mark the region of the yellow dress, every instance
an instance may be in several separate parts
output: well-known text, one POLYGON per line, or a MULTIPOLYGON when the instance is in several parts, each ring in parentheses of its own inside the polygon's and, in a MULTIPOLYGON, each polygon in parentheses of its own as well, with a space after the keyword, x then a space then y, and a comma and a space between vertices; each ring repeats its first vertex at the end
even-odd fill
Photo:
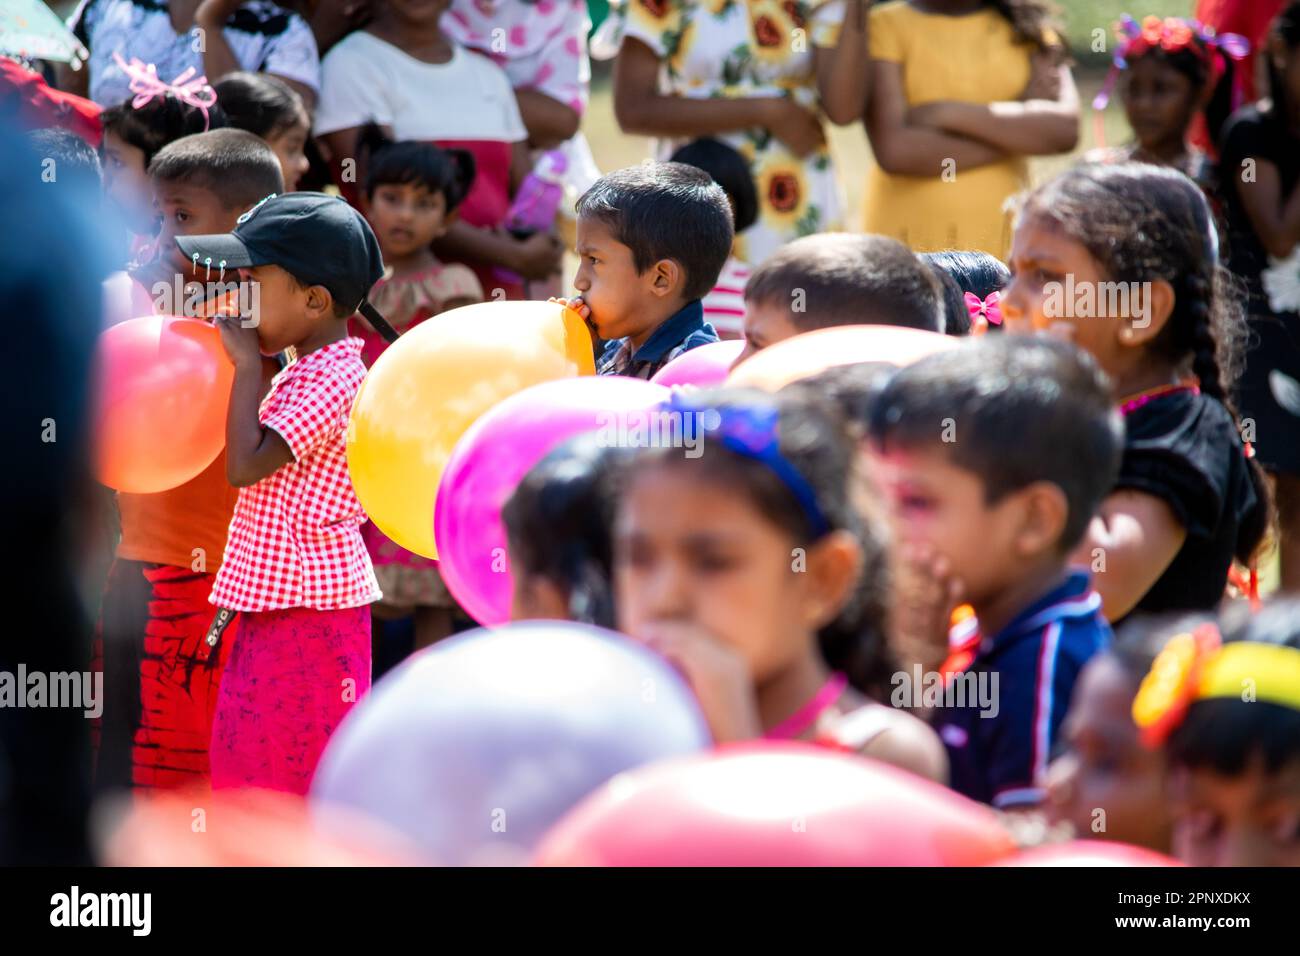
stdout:
MULTIPOLYGON (((896 0, 871 8, 867 41, 872 59, 901 63, 905 96, 909 107, 946 99, 982 103, 1019 99, 1029 81, 1033 47, 1018 41, 1008 20, 988 7, 960 18, 920 12, 902 0, 896 0)), ((945 176, 942 169, 927 177, 888 174, 874 164, 868 169, 864 217, 866 231, 895 237, 919 252, 953 249, 981 250, 1005 259, 1011 243, 1011 216, 1004 208, 1008 200, 1029 185, 1027 157, 1010 157, 997 163, 968 170, 956 168, 945 176)))

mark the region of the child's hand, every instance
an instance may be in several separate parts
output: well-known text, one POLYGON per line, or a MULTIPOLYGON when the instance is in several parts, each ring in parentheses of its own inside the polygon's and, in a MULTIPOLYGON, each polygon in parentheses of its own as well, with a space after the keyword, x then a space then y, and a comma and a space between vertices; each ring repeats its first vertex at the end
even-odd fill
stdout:
POLYGON ((584 321, 590 323, 591 311, 589 306, 581 296, 575 296, 571 298, 555 297, 550 297, 547 302, 561 304, 576 312, 582 317, 584 321))
POLYGON ((948 655, 948 639, 953 611, 962 600, 962 583, 954 576, 947 559, 925 546, 910 544, 899 547, 894 570, 896 598, 891 629, 891 645, 904 667, 919 662, 926 671, 938 670, 948 655))
POLYGON ((215 28, 220 29, 225 23, 247 0, 203 0, 194 11, 194 25, 209 29, 215 28))
POLYGON ((213 320, 219 330, 223 346, 228 356, 237 368, 256 368, 260 374, 262 358, 256 326, 245 327, 239 316, 218 315, 213 320))
POLYGON ((1061 71, 1055 58, 1049 54, 1040 53, 1035 55, 1031 62, 1031 75, 1028 85, 1021 95, 1021 101, 1040 100, 1055 101, 1059 99, 1061 90, 1061 71))
POLYGON ((512 261, 508 264, 511 269, 527 279, 538 280, 547 278, 560 270, 563 247, 557 238, 545 232, 540 232, 522 240, 515 240, 512 261))
POLYGON ((804 158, 825 144, 825 135, 819 116, 788 98, 772 98, 770 108, 771 116, 765 125, 769 132, 786 146, 796 158, 804 158))
POLYGON ((663 656, 686 678, 697 698, 715 741, 719 743, 761 737, 763 732, 756 701, 753 682, 747 663, 736 651, 694 625, 676 622, 650 625, 633 636, 663 656))

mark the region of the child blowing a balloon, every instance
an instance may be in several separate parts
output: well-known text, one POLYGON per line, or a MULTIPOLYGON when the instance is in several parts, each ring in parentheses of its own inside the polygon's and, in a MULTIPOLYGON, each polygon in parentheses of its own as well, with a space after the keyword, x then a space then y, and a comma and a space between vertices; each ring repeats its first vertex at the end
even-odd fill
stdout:
POLYGON ((658 412, 694 435, 690 447, 640 447, 626 460, 614 528, 615 604, 621 630, 665 655, 691 682, 717 742, 755 738, 804 739, 872 756, 941 782, 948 778, 944 750, 933 731, 912 715, 869 701, 863 692, 878 686, 882 667, 885 608, 882 544, 875 529, 865 527, 851 500, 855 451, 833 407, 806 395, 722 390, 677 394, 658 412))
POLYGON ((365 297, 384 270, 378 242, 363 218, 342 200, 311 192, 269 197, 244 215, 231 234, 176 237, 183 255, 237 271, 259 289, 260 312, 254 323, 219 317, 222 341, 236 369, 227 422, 227 475, 240 490, 223 561, 209 600, 219 608, 207 641, 218 642, 225 624, 237 613, 241 630, 223 680, 213 728, 211 756, 213 787, 251 786, 305 793, 326 740, 349 708, 370 687, 370 604, 382 597, 359 529, 366 519, 347 474, 346 437, 350 408, 365 375, 361 340, 347 337, 347 319, 359 308, 375 328, 395 334, 365 297), (296 357, 262 394, 260 358, 292 347, 296 357))
POLYGON ((1095 363, 1067 344, 1000 336, 970 340, 957 349, 932 355, 900 371, 877 396, 869 413, 873 465, 894 519, 896 547, 936 553, 961 585, 960 597, 973 607, 979 630, 972 659, 960 673, 944 673, 944 696, 930 718, 948 750, 953 789, 999 808, 1023 808, 1041 802, 1046 768, 1080 670, 1111 638, 1086 572, 1068 570, 1067 560, 1115 477, 1122 445, 1122 422, 1110 399, 1108 385, 1095 363))
POLYGON ((734 234, 731 208, 725 193, 704 171, 679 163, 648 163, 617 171, 601 178, 577 201, 577 252, 580 264, 573 283, 580 294, 569 302, 607 345, 597 361, 597 374, 616 374, 648 379, 667 363, 689 349, 719 340, 714 328, 705 321, 701 300, 713 287, 730 253, 734 234))
MULTIPOLYGON (((121 534, 103 597, 99 629, 103 640, 105 680, 109 689, 96 768, 98 788, 169 788, 207 779, 212 717, 230 639, 214 651, 203 643, 212 614, 207 599, 220 566, 237 492, 226 479, 226 456, 222 452, 198 475, 179 486, 153 494, 118 493, 121 534)), ((146 291, 161 312, 205 316, 204 295, 193 295, 195 281, 207 289, 206 280, 234 282, 234 272, 212 272, 183 258, 170 241, 176 236, 234 229, 241 214, 261 199, 283 189, 279 165, 272 150, 253 135, 239 130, 222 129, 182 137, 159 150, 149 167, 154 207, 162 214, 161 237, 167 244, 149 269, 146 291)))

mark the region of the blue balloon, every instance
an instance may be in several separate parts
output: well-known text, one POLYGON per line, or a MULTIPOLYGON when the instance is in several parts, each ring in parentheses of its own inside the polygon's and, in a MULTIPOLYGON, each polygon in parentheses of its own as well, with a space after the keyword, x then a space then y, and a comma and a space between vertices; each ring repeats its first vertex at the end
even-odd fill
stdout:
POLYGON ((525 862, 546 830, 584 796, 618 773, 659 759, 698 751, 712 745, 706 723, 687 684, 662 658, 621 635, 588 625, 554 621, 532 621, 464 633, 419 653, 381 680, 345 719, 324 751, 311 791, 312 804, 335 803, 356 808, 396 830, 429 862, 448 865, 498 865, 525 862))

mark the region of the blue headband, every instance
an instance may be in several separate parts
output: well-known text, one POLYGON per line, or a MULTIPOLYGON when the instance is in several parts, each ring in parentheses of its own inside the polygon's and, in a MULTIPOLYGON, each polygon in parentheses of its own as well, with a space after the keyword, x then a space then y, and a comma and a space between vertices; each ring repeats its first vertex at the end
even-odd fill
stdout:
POLYGON ((780 454, 778 439, 779 411, 773 403, 762 399, 740 406, 719 407, 694 401, 691 390, 675 389, 671 397, 659 407, 659 411, 695 416, 701 430, 710 430, 714 439, 731 452, 764 465, 794 496, 808 522, 812 540, 817 540, 830 531, 831 526, 819 504, 811 485, 797 469, 780 454))

